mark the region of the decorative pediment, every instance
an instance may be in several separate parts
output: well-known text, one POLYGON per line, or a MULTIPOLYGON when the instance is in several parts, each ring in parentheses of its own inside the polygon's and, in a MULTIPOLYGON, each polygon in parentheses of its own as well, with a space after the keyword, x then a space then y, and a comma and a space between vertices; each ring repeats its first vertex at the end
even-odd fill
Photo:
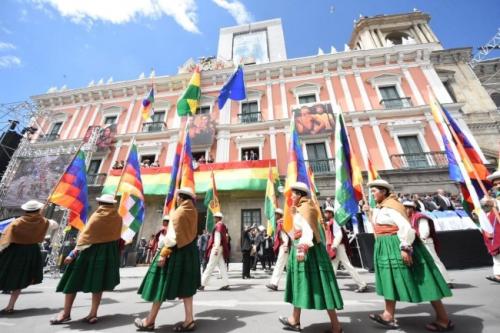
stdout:
POLYGON ((101 111, 104 117, 105 116, 118 115, 125 109, 121 106, 111 105, 113 106, 108 106, 103 108, 101 111))
POLYGON ((295 96, 307 94, 314 94, 319 97, 319 93, 321 89, 321 85, 313 82, 306 82, 308 83, 303 83, 299 85, 298 85, 290 90, 295 96))
POLYGON ((393 73, 385 73, 378 75, 371 78, 368 81, 374 88, 378 86, 392 85, 401 84, 401 77, 403 77, 399 74, 393 73))

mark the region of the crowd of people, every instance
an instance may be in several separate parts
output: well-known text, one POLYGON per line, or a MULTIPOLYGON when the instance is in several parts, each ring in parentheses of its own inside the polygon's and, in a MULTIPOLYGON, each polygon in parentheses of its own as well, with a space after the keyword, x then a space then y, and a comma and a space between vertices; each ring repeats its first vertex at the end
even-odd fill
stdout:
MULTIPOLYGON (((262 226, 248 226, 242 234, 241 248, 243 256, 242 279, 252 278, 250 271, 260 265, 269 271, 275 262, 272 276, 267 288, 276 292, 279 280, 286 269, 284 300, 292 305, 291 315, 277 318, 286 330, 301 331, 301 309, 325 310, 330 320, 331 332, 338 333, 343 332, 336 311, 344 308, 343 298, 336 280, 336 266, 341 262, 358 286, 355 292, 367 292, 367 286, 349 262, 346 227, 335 219, 336 210, 328 199, 323 205, 323 214, 317 207, 306 184, 297 182, 290 185, 291 199, 292 229, 286 230, 283 210, 275 209, 276 229, 272 238, 262 226)), ((376 208, 363 204, 361 210, 368 218, 375 234, 374 256, 375 278, 375 293, 384 299, 384 308, 379 312, 370 314, 369 319, 387 329, 397 329, 396 302, 431 303, 436 318, 424 327, 434 332, 452 331, 455 327, 441 299, 453 296, 445 272, 435 250, 437 245, 432 220, 422 211, 419 197, 394 194, 394 186, 384 180, 378 179, 368 183, 376 208)), ((181 188, 176 191, 177 207, 170 216, 163 216, 160 231, 152 235, 149 244, 144 238, 138 243, 142 250, 141 261, 151 262, 138 290, 140 297, 152 305, 146 317, 135 319, 134 323, 138 330, 154 331, 156 319, 163 301, 179 299, 184 302, 184 319, 175 325, 173 330, 180 333, 197 329, 193 306, 193 296, 208 287, 215 268, 219 270, 223 283, 221 291, 231 290, 227 269, 230 252, 230 236, 222 212, 214 212, 215 226, 211 232, 206 231, 198 237, 198 214, 194 201, 197 195, 189 188, 181 188)), ((99 205, 76 240, 76 245, 64 258, 65 270, 55 290, 65 295, 63 308, 50 322, 53 326, 70 322, 72 308, 78 292, 92 293, 92 300, 88 315, 82 320, 91 325, 99 321, 98 312, 103 292, 113 290, 120 282, 120 241, 122 222, 113 195, 103 194, 97 200, 99 205)), ((0 290, 11 293, 6 307, 1 312, 2 316, 12 314, 21 291, 31 285, 41 283, 43 278, 43 260, 40 245, 51 230, 57 228, 57 223, 43 217, 43 204, 33 200, 22 205, 23 215, 10 224, 0 238, 0 290)), ((491 224, 492 232, 482 230, 486 246, 493 259, 493 275, 486 278, 500 284, 500 221, 498 217, 500 202, 500 169, 489 177, 495 186, 495 197, 486 197, 481 200, 481 205, 491 224)), ((437 205, 432 209, 453 209, 453 200, 439 190, 433 201, 437 205)))

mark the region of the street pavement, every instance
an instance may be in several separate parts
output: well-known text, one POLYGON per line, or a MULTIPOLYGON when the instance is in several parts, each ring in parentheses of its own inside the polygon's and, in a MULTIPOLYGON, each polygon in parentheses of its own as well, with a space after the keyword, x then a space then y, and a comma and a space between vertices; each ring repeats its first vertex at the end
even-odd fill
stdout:
MULTIPOLYGON (((147 267, 121 268, 121 282, 114 292, 104 293, 99 313, 99 321, 94 326, 78 321, 87 315, 91 300, 90 294, 78 294, 72 313, 73 321, 61 326, 50 326, 49 321, 62 309, 64 294, 54 292, 58 280, 46 275, 42 284, 27 288, 21 295, 16 306, 16 314, 4 316, 0 315, 0 333, 85 332, 115 332, 124 333, 136 331, 133 322, 135 318, 146 316, 152 304, 143 301, 136 292, 147 269, 147 267)), ((270 274, 259 270, 253 273, 255 279, 241 280, 241 264, 230 264, 231 291, 217 291, 222 284, 216 273, 205 291, 196 293, 194 301, 195 315, 198 326, 197 332, 216 333, 232 332, 255 333, 283 332, 282 326, 277 319, 279 315, 289 315, 292 307, 283 301, 284 277, 280 283, 280 290, 276 292, 268 290, 265 285, 269 280, 270 274)), ((474 333, 500 333, 500 286, 483 278, 491 273, 491 266, 478 269, 458 270, 450 271, 456 287, 453 291, 453 297, 444 300, 455 326, 455 332, 474 333)), ((370 289, 368 293, 358 294, 353 292, 356 286, 348 275, 340 271, 337 277, 344 301, 344 309, 337 313, 346 333, 383 332, 398 332, 397 330, 387 331, 368 320, 369 313, 381 311, 383 307, 383 299, 374 293, 374 274, 361 270, 361 275, 369 284, 370 289)), ((426 332, 424 325, 432 321, 432 309, 430 304, 420 304, 398 303, 397 308, 397 316, 401 327, 400 332, 426 332)), ((171 332, 173 325, 183 320, 183 306, 181 301, 171 301, 163 304, 156 322, 157 332, 171 332)), ((322 332, 330 327, 326 311, 303 310, 301 321, 303 332, 322 332)), ((1 308, 8 302, 8 295, 2 294, 0 300, 1 308)))

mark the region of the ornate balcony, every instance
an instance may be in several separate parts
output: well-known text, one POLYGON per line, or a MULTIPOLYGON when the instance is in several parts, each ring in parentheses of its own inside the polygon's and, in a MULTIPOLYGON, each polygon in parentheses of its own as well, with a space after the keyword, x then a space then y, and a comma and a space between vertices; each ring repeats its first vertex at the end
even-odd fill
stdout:
POLYGON ((395 109, 408 108, 413 106, 412 102, 410 97, 404 97, 406 98, 401 98, 383 99, 380 101, 380 105, 384 106, 385 109, 395 109))
POLYGON ((160 121, 158 122, 146 122, 142 124, 142 132, 149 133, 155 132, 159 132, 163 131, 167 129, 167 126, 165 122, 160 121))
POLYGON ((448 161, 445 152, 430 152, 407 154, 395 154, 390 156, 392 164, 395 169, 425 169, 440 168, 444 168, 448 166, 448 161))
POLYGON ((324 159, 320 160, 307 160, 305 161, 307 165, 311 167, 312 170, 315 175, 324 174, 331 174, 335 172, 335 160, 333 159, 324 159))
POLYGON ((259 112, 255 112, 243 113, 238 114, 239 122, 242 123, 253 123, 260 122, 262 119, 262 115, 260 111, 259 112))

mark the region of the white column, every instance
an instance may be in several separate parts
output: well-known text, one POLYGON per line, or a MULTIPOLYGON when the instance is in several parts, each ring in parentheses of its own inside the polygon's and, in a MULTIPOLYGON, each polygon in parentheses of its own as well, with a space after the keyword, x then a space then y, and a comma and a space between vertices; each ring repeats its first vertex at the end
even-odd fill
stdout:
POLYGON ((81 106, 76 109, 71 118, 71 120, 66 129, 64 133, 60 138, 63 139, 69 139, 72 132, 74 130, 73 127, 82 109, 82 106, 81 106))
POLYGON ((178 135, 172 135, 168 140, 168 145, 166 157, 165 162, 165 166, 171 166, 173 163, 174 158, 176 150, 177 144, 179 137, 178 135))
POLYGON ((221 130, 218 132, 217 139, 217 143, 216 162, 219 163, 228 162, 229 160, 230 138, 230 132, 227 130, 221 130))
POLYGON ((409 85, 412 92, 412 94, 415 98, 417 105, 422 106, 420 105, 425 105, 425 102, 413 79, 411 74, 408 69, 407 66, 402 66, 401 68, 405 78, 407 81, 409 85))
POLYGON ((269 141, 271 154, 271 158, 273 159, 277 159, 276 140, 276 131, 274 127, 270 127, 269 132, 269 141))
POLYGON ((126 134, 129 126, 131 116, 133 112, 137 98, 138 97, 134 95, 131 100, 128 108, 124 124, 120 132, 122 134, 126 134))
POLYGON ((435 70, 431 64, 427 64, 422 66, 423 73, 428 81, 431 88, 434 94, 438 100, 441 104, 454 103, 443 84, 435 70))
POLYGON ((427 42, 426 38, 422 32, 419 28, 417 24, 415 24, 414 27, 414 29, 419 37, 421 41, 421 43, 425 43, 427 42))
POLYGON ((331 75, 328 71, 327 73, 324 73, 324 77, 330 102, 332 106, 333 109, 334 105, 337 105, 337 100, 334 92, 333 85, 331 79, 331 75))
POLYGON ((93 105, 87 105, 87 106, 84 111, 83 114, 80 118, 79 124, 78 125, 76 131, 74 131, 72 137, 73 139, 78 138, 83 126, 83 122, 84 122, 92 106, 93 105))
MULTIPOLYGON (((138 114, 137 115, 134 123, 131 129, 131 133, 137 133, 141 131, 142 117, 142 110, 139 110, 138 114)), ((141 107, 142 109, 142 106, 141 107)))
POLYGON ((274 111, 272 93, 272 84, 273 83, 269 82, 266 84, 267 88, 266 93, 267 97, 267 101, 268 107, 267 106, 268 112, 268 119, 266 120, 274 120, 274 111))
POLYGON ((340 74, 339 76, 343 92, 347 103, 348 109, 348 111, 355 111, 355 109, 352 97, 350 93, 350 92, 347 81, 344 74, 340 74))
POLYGON ((96 108, 88 125, 90 126, 94 125, 95 119, 96 121, 97 116, 101 109, 102 105, 103 104, 99 104, 96 108))
POLYGON ((391 163, 387 149, 380 130, 378 120, 374 117, 370 117, 370 125, 372 126, 374 134, 376 139, 377 145, 381 154, 385 168, 388 170, 393 169, 392 163, 391 163))
POLYGON ((433 117, 430 112, 431 111, 425 111, 425 116, 428 123, 434 136, 436 141, 438 142, 439 148, 442 151, 446 150, 445 149, 439 130, 435 122, 433 117))
POLYGON ((285 81, 282 79, 280 79, 280 91, 281 97, 282 115, 282 119, 286 119, 289 118, 288 115, 288 109, 287 96, 286 92, 285 81))
POLYGON ((117 159, 123 143, 122 140, 118 140, 115 145, 115 150, 112 157, 110 165, 107 171, 108 175, 109 174, 111 170, 114 163, 117 159))
POLYGON ((357 118, 353 118, 352 121, 352 125, 355 131, 356 138, 361 152, 363 165, 367 170, 367 162, 369 154, 368 153, 366 143, 363 136, 361 128, 361 124, 357 118))
POLYGON ((363 104, 365 110, 372 110, 373 108, 371 104, 370 100, 368 96, 363 82, 360 74, 357 70, 354 74, 357 86, 362 98, 363 104))

